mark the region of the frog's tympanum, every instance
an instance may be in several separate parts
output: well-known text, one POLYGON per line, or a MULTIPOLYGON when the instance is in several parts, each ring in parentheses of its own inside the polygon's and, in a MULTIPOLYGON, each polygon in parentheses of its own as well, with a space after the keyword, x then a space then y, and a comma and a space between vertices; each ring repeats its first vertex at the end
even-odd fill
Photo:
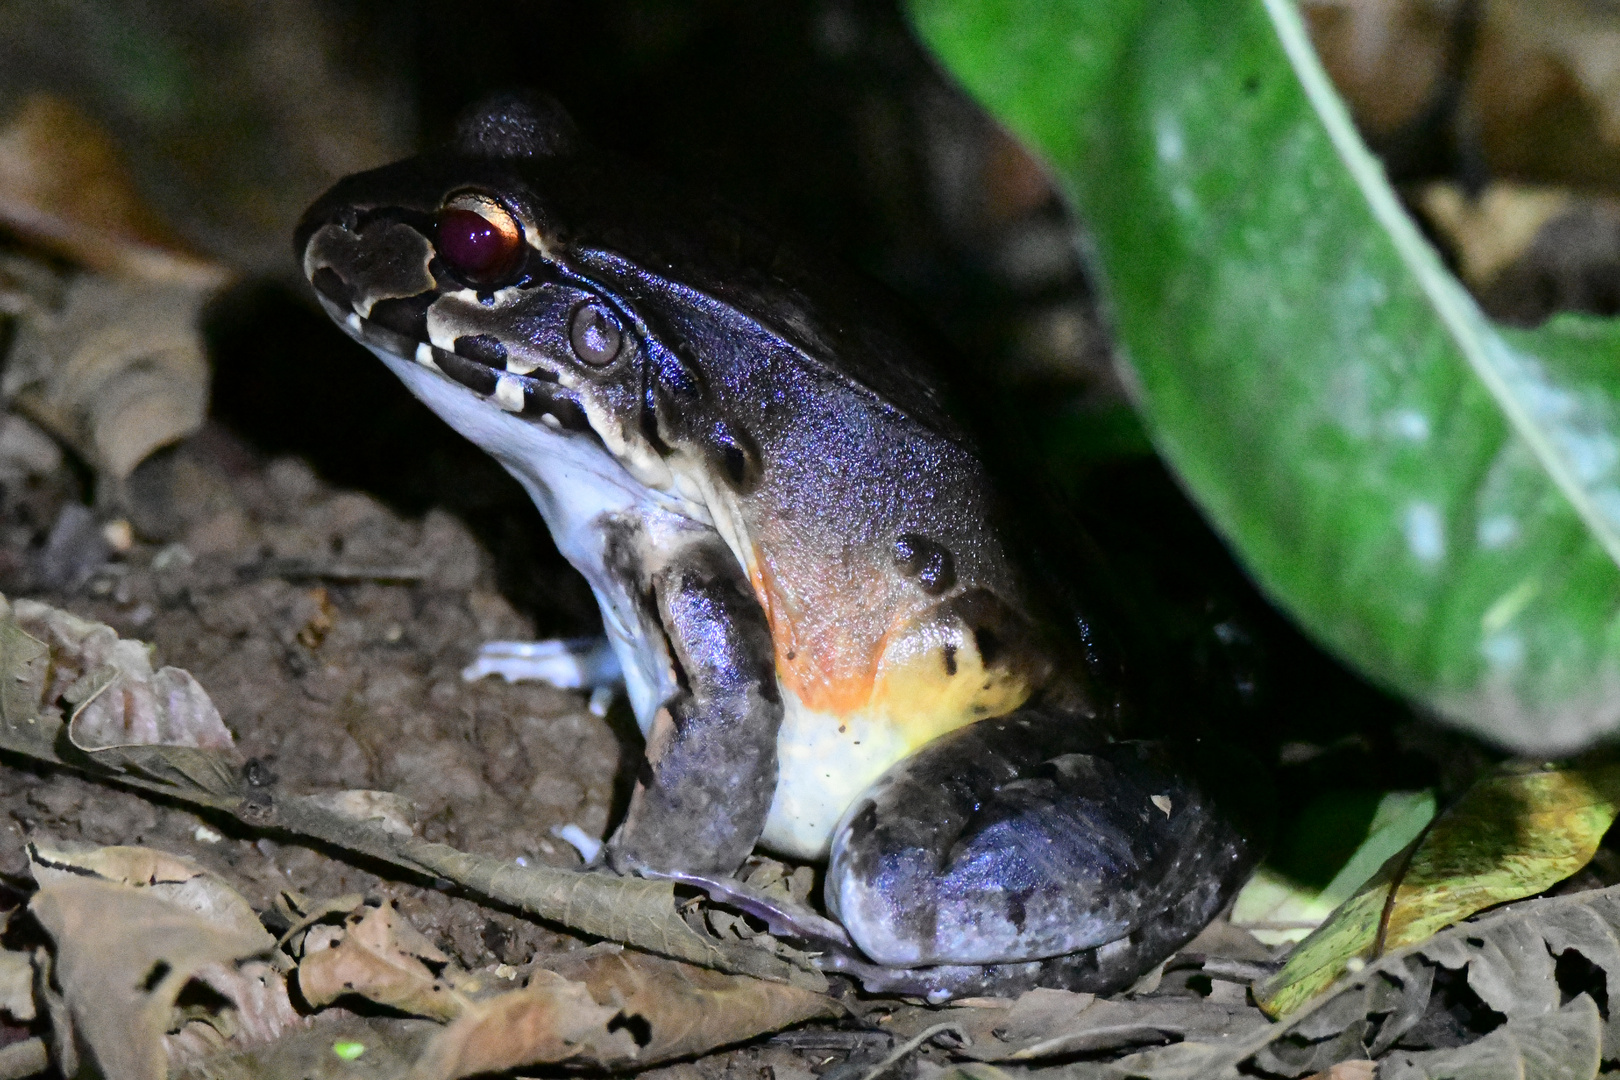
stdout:
POLYGON ((492 455, 528 489, 563 555, 589 579, 647 747, 626 816, 605 850, 618 871, 724 879, 756 848, 827 864, 824 901, 872 970, 904 969, 888 984, 944 995, 1044 984, 1098 990, 1121 987, 1188 939, 1221 907, 1252 860, 1249 845, 1162 744, 1106 738, 1089 703, 1100 697, 1032 614, 1029 593, 998 528, 994 489, 971 442, 949 418, 915 339, 847 276, 819 269, 697 201, 667 195, 640 170, 582 147, 565 114, 548 99, 504 97, 467 115, 449 146, 342 181, 309 211, 297 234, 300 261, 325 309, 447 423, 492 455))

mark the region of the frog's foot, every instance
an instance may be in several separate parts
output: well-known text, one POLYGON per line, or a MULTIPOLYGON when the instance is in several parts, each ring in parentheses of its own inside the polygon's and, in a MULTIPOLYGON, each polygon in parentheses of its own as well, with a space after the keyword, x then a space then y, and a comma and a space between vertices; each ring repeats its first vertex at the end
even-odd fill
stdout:
MULTIPOLYGON (((867 957, 894 972, 897 989, 913 983, 934 998, 1038 983, 1092 991, 1119 990, 1189 939, 1219 911, 1255 860, 1256 852, 1227 812, 1162 745, 1137 742, 1104 744, 1086 736, 1084 718, 1027 711, 961 728, 891 768, 851 807, 835 832, 826 888, 828 905, 867 957)), ((1216 760, 1210 748, 1199 748, 1206 767, 1216 760)), ((1254 776, 1227 776, 1229 782, 1254 784, 1254 776)))
MULTIPOLYGON (((763 922, 772 935, 793 940, 825 955, 834 955, 853 961, 859 960, 859 952, 840 926, 811 909, 780 895, 769 895, 733 877, 670 871, 644 870, 638 871, 641 876, 668 880, 702 890, 713 902, 734 908, 763 922)), ((834 969, 844 970, 835 964, 834 969)))
POLYGON ((470 682, 492 675, 499 675, 508 682, 539 681, 564 689, 606 690, 610 692, 623 685, 623 675, 618 658, 606 637, 523 641, 491 641, 483 643, 475 660, 462 671, 463 679, 470 682))

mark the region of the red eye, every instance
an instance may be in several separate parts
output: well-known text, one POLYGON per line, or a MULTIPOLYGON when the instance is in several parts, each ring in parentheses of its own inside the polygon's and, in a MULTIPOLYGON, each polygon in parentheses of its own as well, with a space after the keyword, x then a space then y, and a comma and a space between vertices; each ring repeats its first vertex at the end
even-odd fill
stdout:
POLYGON ((495 200, 483 195, 463 194, 448 200, 436 216, 437 249, 440 256, 457 275, 476 285, 498 285, 508 278, 519 268, 524 246, 521 228, 515 218, 495 200))

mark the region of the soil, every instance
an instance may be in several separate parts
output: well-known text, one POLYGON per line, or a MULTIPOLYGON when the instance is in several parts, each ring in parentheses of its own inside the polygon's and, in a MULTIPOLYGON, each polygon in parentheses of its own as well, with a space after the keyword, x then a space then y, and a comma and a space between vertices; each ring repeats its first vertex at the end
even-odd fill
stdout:
MULTIPOLYGON (((172 473, 168 506, 178 537, 165 543, 136 541, 73 584, 27 589, 27 594, 154 644, 157 662, 189 669, 209 692, 244 754, 264 764, 291 790, 385 789, 413 802, 421 836, 482 854, 558 866, 580 866, 580 855, 552 832, 569 823, 598 838, 608 826, 621 756, 630 752, 607 719, 591 714, 581 696, 542 685, 463 680, 460 671, 482 639, 533 637, 534 629, 494 587, 493 561, 463 524, 442 510, 406 518, 366 495, 334 488, 297 459, 261 457, 216 425, 178 451, 164 465, 172 473)), ((0 771, 0 870, 22 876, 25 839, 149 845, 192 857, 227 877, 261 911, 286 889, 317 898, 355 891, 398 900, 413 922, 463 965, 525 962, 538 950, 566 949, 574 941, 535 924, 417 884, 387 880, 305 847, 242 835, 222 822, 60 772, 9 762, 0 771)), ((47 476, 3 507, 11 595, 40 561, 29 523, 68 485, 47 476)))

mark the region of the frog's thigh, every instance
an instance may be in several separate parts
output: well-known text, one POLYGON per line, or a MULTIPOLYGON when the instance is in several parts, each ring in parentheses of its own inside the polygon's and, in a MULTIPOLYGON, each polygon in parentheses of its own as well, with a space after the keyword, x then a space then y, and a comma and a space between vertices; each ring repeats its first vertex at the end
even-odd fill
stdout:
POLYGON ((892 767, 851 806, 835 832, 827 882, 827 902, 864 952, 884 965, 985 964, 1061 955, 1128 938, 1147 966, 1180 945, 1215 914, 1252 863, 1249 846, 1202 791, 1184 778, 1160 745, 1137 742, 1102 744, 1086 737, 1084 719, 1026 711, 975 724, 944 736, 892 767))

